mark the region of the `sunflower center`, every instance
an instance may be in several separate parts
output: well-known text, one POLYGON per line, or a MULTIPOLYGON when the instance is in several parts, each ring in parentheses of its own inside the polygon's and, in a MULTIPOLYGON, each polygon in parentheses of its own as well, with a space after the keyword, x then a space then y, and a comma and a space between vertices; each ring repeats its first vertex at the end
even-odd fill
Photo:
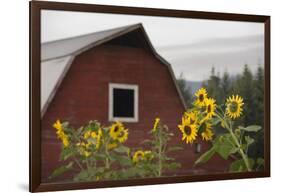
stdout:
POLYGON ((207 108, 207 112, 210 113, 211 111, 211 105, 208 105, 207 108))
POLYGON ((119 133, 118 136, 119 137, 123 137, 125 133, 124 131, 123 131, 119 133))
POLYGON ((238 103, 234 101, 229 104, 229 108, 230 112, 234 113, 237 112, 238 108, 238 103))
POLYGON ((140 153, 138 153, 136 157, 138 158, 136 159, 140 159, 138 160, 142 159, 143 155, 140 153))
POLYGON ((119 127, 117 126, 114 128, 114 132, 118 132, 119 131, 119 127))
POLYGON ((207 128, 206 122, 205 124, 204 122, 201 126, 203 132, 205 132, 207 128))
POLYGON ((190 135, 191 133, 191 127, 189 126, 185 126, 184 129, 184 131, 186 135, 190 135))
POLYGON ((199 101, 202 102, 204 101, 204 96, 205 95, 201 94, 199 96, 199 101))

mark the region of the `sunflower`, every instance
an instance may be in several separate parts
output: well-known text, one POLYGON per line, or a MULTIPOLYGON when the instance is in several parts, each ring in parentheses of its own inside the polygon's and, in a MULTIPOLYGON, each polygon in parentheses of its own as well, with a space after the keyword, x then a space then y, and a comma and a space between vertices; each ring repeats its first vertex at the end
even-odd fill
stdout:
POLYGON ((197 132, 197 125, 193 123, 194 124, 191 124, 190 119, 187 119, 183 117, 182 120, 182 124, 178 126, 181 131, 183 135, 182 140, 186 140, 187 145, 189 143, 193 143, 193 142, 196 138, 198 130, 197 132))
POLYGON ((205 106, 205 101, 207 97, 207 92, 205 88, 200 88, 195 94, 195 95, 197 98, 195 102, 195 105, 201 107, 205 106))
POLYGON ((58 130, 62 130, 63 126, 61 122, 59 121, 61 120, 57 120, 53 125, 54 128, 58 130))
POLYGON ((83 153, 83 154, 85 157, 89 157, 91 154, 91 152, 85 150, 83 153))
POLYGON ((56 132, 58 139, 60 139, 62 142, 64 146, 64 147, 68 147, 69 145, 69 139, 67 135, 67 133, 66 135, 63 129, 63 124, 59 121, 61 120, 57 120, 53 125, 53 127, 57 130, 56 132))
POLYGON ((196 111, 192 111, 190 112, 185 112, 184 114, 184 118, 189 119, 190 124, 197 124, 198 121, 197 116, 198 112, 196 111))
POLYGON ((61 137, 62 142, 64 147, 68 147, 69 145, 69 140, 67 136, 68 135, 65 135, 61 137))
POLYGON ((144 160, 145 156, 144 158, 145 154, 142 150, 139 150, 135 152, 133 156, 133 161, 134 163, 138 163, 140 161, 144 160))
POLYGON ((100 149, 99 148, 101 144, 102 131, 100 127, 98 131, 89 131, 85 132, 84 137, 84 139, 86 139, 90 145, 93 144, 95 144, 96 149, 100 149))
POLYGON ((154 125, 152 131, 152 132, 156 132, 157 129, 160 121, 160 118, 157 117, 155 120, 154 125))
POLYGON ((206 118, 208 119, 215 115, 216 104, 215 103, 216 101, 212 98, 207 98, 205 101, 206 108, 205 113, 206 111, 206 118))
POLYGON ((128 138, 128 133, 129 135, 128 130, 129 129, 123 129, 119 134, 117 139, 120 143, 124 143, 128 138))
POLYGON ((153 151, 148 150, 143 152, 145 153, 144 154, 145 160, 152 160, 154 157, 153 153, 151 152, 153 151))
POLYGON ((88 139, 91 135, 91 131, 86 131, 84 134, 84 139, 88 139))
MULTIPOLYGON (((102 132, 101 128, 99 128, 98 133, 96 138, 97 140, 96 147, 98 150, 101 144, 101 142, 102 138, 101 140, 102 136, 102 132)), ((93 138, 93 135, 92 136, 93 138)))
POLYGON ((79 149, 78 148, 80 155, 87 157, 89 157, 91 154, 92 153, 88 151, 89 145, 91 144, 87 143, 87 144, 84 142, 80 142, 82 143, 77 143, 76 145, 79 149))
POLYGON ((214 134, 211 127, 211 124, 210 124, 206 122, 205 122, 203 123, 202 123, 201 127, 203 127, 203 132, 202 130, 201 136, 203 140, 208 141, 212 140, 214 134))
POLYGON ((240 117, 240 114, 241 116, 243 110, 242 107, 244 105, 243 100, 243 98, 237 95, 235 96, 234 95, 230 96, 227 100, 226 105, 226 113, 230 118, 235 119, 239 117, 240 117))
POLYGON ((124 127, 122 123, 118 121, 112 125, 110 129, 110 133, 109 131, 110 136, 113 140, 117 140, 119 135, 120 135, 121 131, 125 130, 124 129, 124 127))

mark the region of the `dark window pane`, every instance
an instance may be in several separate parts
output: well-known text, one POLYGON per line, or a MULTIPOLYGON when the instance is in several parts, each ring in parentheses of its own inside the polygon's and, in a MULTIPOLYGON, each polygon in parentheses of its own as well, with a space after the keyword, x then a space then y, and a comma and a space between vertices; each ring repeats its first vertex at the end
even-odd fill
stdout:
POLYGON ((120 89, 114 88, 113 91, 113 116, 116 117, 134 117, 134 90, 130 89, 120 89))

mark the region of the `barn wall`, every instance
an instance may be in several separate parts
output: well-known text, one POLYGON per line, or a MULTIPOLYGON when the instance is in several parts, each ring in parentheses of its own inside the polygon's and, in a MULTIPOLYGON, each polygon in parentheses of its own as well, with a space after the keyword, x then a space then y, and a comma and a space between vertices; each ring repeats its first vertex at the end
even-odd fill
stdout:
MULTIPOLYGON (((219 157, 215 157, 207 167, 193 168, 194 160, 200 155, 194 153, 194 146, 187 145, 182 142, 180 133, 177 127, 180 121, 184 108, 181 102, 167 67, 158 60, 149 52, 141 48, 136 48, 114 45, 102 45, 87 51, 76 57, 69 71, 63 81, 42 120, 42 181, 46 181, 52 170, 59 165, 58 158, 60 147, 59 141, 56 139, 55 132, 51 125, 58 119, 65 121, 69 121, 75 128, 85 124, 90 120, 98 120, 105 125, 111 124, 108 121, 108 83, 118 83, 135 84, 139 85, 139 123, 125 123, 126 127, 129 128, 129 139, 126 144, 132 147, 139 147, 142 140, 148 137, 148 131, 152 128, 155 117, 160 117, 163 122, 168 125, 175 135, 172 142, 174 144, 179 144, 184 147, 184 151, 174 155, 182 164, 182 168, 176 174, 192 174, 197 173, 220 172, 225 168, 224 164, 217 164, 223 162, 219 157), (218 165, 224 166, 219 169, 218 165)), ((203 152, 208 146, 208 144, 203 144, 203 152)))

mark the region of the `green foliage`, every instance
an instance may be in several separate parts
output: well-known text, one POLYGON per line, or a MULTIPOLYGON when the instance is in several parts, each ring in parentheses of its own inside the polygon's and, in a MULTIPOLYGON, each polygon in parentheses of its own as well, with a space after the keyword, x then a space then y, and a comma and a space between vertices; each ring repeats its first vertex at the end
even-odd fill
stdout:
MULTIPOLYGON (((175 162, 173 158, 168 155, 171 152, 182 150, 182 148, 178 146, 168 146, 168 142, 170 141, 172 136, 174 136, 174 134, 170 132, 167 126, 163 124, 160 120, 159 122, 155 123, 154 128, 150 133, 152 135, 152 139, 150 140, 145 140, 145 143, 147 143, 151 145, 151 150, 153 155, 153 159, 152 161, 139 166, 140 167, 144 169, 150 177, 160 177, 162 176, 164 171, 167 171, 176 169, 180 167, 181 167, 180 163, 175 162)), ((143 161, 142 163, 139 164, 143 164, 143 161)))
POLYGON ((192 106, 191 105, 191 101, 192 97, 191 88, 186 85, 186 81, 184 77, 183 78, 183 74, 181 74, 179 78, 177 80, 177 85, 178 85, 184 99, 187 106, 188 107, 192 106))
POLYGON ((236 153, 238 150, 238 149, 235 145, 235 143, 231 135, 229 134, 223 134, 225 135, 220 135, 220 136, 216 138, 213 144, 213 146, 215 150, 220 156, 226 160, 232 154, 236 153))
MULTIPOLYGON (((261 131, 262 127, 258 125, 250 125, 246 127, 242 126, 236 126, 238 121, 240 117, 240 113, 235 117, 230 116, 226 113, 229 109, 228 105, 231 104, 229 101, 225 105, 225 110, 223 110, 222 105, 218 105, 215 111, 215 116, 208 119, 208 121, 214 125, 220 125, 226 131, 223 133, 216 133, 216 137, 212 143, 212 147, 198 158, 195 162, 196 165, 206 163, 213 155, 217 154, 227 161, 231 155, 235 161, 231 163, 229 170, 231 172, 236 172, 257 170, 262 167, 262 160, 259 158, 256 165, 255 159, 250 157, 248 152, 255 142, 255 139, 250 135, 253 133, 258 133, 261 131)), ((237 97, 236 102, 238 107, 239 96, 237 97)), ((201 131, 199 127, 198 132, 201 131)), ((241 104, 242 109, 242 101, 241 104)))
POLYGON ((242 130, 249 132, 256 132, 260 130, 261 130, 262 127, 258 125, 253 125, 246 127, 247 128, 240 126, 239 125, 239 129, 242 130))
POLYGON ((200 162, 201 164, 205 163, 211 159, 212 157, 216 152, 216 151, 215 147, 213 147, 211 148, 203 154, 195 161, 195 165, 199 164, 200 162))
POLYGON ((66 165, 64 165, 54 170, 52 174, 49 178, 54 178, 63 174, 68 171, 72 170, 73 168, 73 162, 70 162, 66 165))
MULTIPOLYGON (((60 160, 65 162, 65 164, 55 170, 51 176, 52 178, 60 175, 66 172, 70 171, 74 171, 78 170, 80 172, 74 172, 73 180, 77 182, 78 181, 87 181, 111 179, 115 177, 119 171, 112 170, 112 167, 120 168, 124 169, 127 168, 132 167, 132 163, 130 155, 129 156, 130 149, 123 144, 127 138, 125 134, 122 140, 112 138, 110 133, 111 127, 102 127, 98 121, 91 121, 85 126, 83 126, 77 129, 71 128, 69 124, 65 122, 57 126, 64 132, 63 136, 67 138, 69 142, 69 146, 63 146, 61 150, 60 156, 60 160)), ((122 124, 119 129, 126 133, 122 124)))
MULTIPOLYGON (((254 124, 264 126, 264 69, 260 65, 254 74, 250 69, 246 63, 242 73, 235 76, 230 77, 227 71, 220 77, 215 68, 212 68, 209 79, 203 82, 203 87, 205 87, 209 94, 216 99, 217 103, 222 104, 225 102, 225 96, 229 96, 233 94, 237 94, 241 96, 244 100, 243 116, 234 124, 244 126, 254 124)), ((264 129, 265 128, 261 127, 261 131, 256 133, 249 133, 249 135, 255 140, 254 144, 249 149, 249 156, 255 159, 264 156, 264 129)), ((219 125, 215 129, 216 133, 224 133, 225 130, 219 125)))
POLYGON ((249 147, 256 141, 248 135, 244 135, 249 132, 256 132, 260 131, 261 127, 256 125, 252 125, 247 127, 238 126, 235 130, 230 126, 233 125, 232 121, 226 118, 221 118, 221 121, 226 121, 226 128, 229 132, 224 134, 219 134, 213 142, 213 144, 211 148, 203 154, 196 160, 195 164, 202 164, 207 162, 211 157, 217 153, 219 155, 226 160, 230 158, 228 157, 232 155, 235 157, 241 157, 241 158, 231 163, 229 170, 231 172, 240 172, 256 170, 261 169, 264 163, 262 158, 257 158, 257 165, 255 165, 255 161, 253 158, 249 158, 247 154, 249 147))
POLYGON ((90 121, 88 124, 77 129, 72 128, 67 121, 61 124, 58 120, 55 127, 62 137, 61 140, 66 140, 70 143, 66 143, 62 147, 60 155, 60 161, 63 161, 63 165, 54 170, 50 178, 54 178, 72 170, 73 176, 72 180, 76 182, 107 180, 113 180, 124 179, 162 176, 165 171, 171 170, 181 167, 172 157, 168 157, 167 153, 177 151, 182 149, 179 147, 173 146, 169 146, 168 143, 173 134, 168 132, 168 127, 163 125, 160 123, 156 124, 156 130, 151 131, 152 139, 145 140, 145 143, 149 144, 151 150, 145 151, 141 151, 141 159, 132 152, 132 149, 124 145, 124 143, 128 137, 127 131, 121 122, 117 122, 108 127, 102 127, 98 121, 90 121), (119 130, 124 133, 113 133, 119 130), (118 125, 118 130, 115 129, 118 125))
MULTIPOLYGON (((230 167, 229 172, 244 172, 248 171, 244 161, 242 160, 244 159, 241 159, 237 160, 231 163, 230 167)), ((248 159, 250 167, 251 168, 253 167, 255 162, 254 161, 253 159, 248 159)))

